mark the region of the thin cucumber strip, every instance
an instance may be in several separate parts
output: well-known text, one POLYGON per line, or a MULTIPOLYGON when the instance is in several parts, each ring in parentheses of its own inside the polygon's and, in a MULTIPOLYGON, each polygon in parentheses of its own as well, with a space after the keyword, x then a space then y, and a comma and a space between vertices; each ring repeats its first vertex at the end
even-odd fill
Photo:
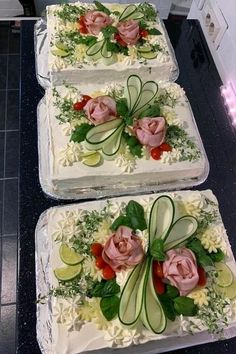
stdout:
POLYGON ((138 75, 132 75, 127 79, 127 83, 124 89, 124 96, 127 100, 128 107, 130 112, 132 112, 134 106, 139 102, 139 98, 141 93, 142 87, 142 82, 138 75))
POLYGON ((105 41, 103 47, 102 45, 101 54, 103 58, 111 58, 113 54, 112 52, 107 50, 107 41, 105 41))
POLYGON ((126 20, 129 19, 136 20, 140 19, 144 17, 144 14, 141 12, 136 11, 130 15, 127 17, 126 16, 126 20))
POLYGON ((89 131, 86 136, 85 145, 88 149, 92 149, 97 150, 103 147, 105 142, 114 132, 121 124, 122 123, 122 119, 118 118, 98 125, 89 130, 89 131))
POLYGON ((163 310, 155 291, 153 283, 152 272, 152 265, 153 259, 150 259, 148 267, 147 272, 146 282, 144 286, 143 305, 141 316, 142 321, 146 328, 157 334, 161 333, 165 330, 167 321, 163 310))
POLYGON ((169 233, 167 233, 164 239, 165 242, 164 247, 165 250, 168 250, 181 244, 195 233, 198 227, 198 221, 193 216, 187 215, 180 218, 173 224, 169 233))
POLYGON ((89 56, 93 56, 99 52, 100 51, 101 51, 104 44, 104 40, 100 41, 99 41, 94 44, 88 48, 86 54, 89 56))
POLYGON ((106 141, 102 149, 103 154, 105 155, 104 158, 108 157, 114 157, 117 153, 120 147, 123 129, 124 129, 124 124, 121 124, 115 131, 106 141))
POLYGON ((175 212, 175 208, 173 200, 168 196, 164 195, 157 198, 152 207, 149 220, 149 246, 150 248, 154 240, 159 238, 164 239, 165 239, 169 232, 174 219, 175 212))
POLYGON ((143 303, 143 297, 137 294, 142 290, 145 277, 148 263, 146 259, 144 262, 137 265, 130 274, 128 279, 122 291, 120 298, 119 310, 118 315, 120 322, 125 325, 133 325, 137 320, 141 312, 143 303))
POLYGON ((139 99, 134 106, 132 110, 133 115, 134 114, 138 114, 140 113, 148 107, 154 100, 157 94, 158 90, 158 85, 156 82, 152 81, 147 81, 143 86, 141 92, 140 98, 139 99))
POLYGON ((133 4, 132 4, 128 6, 127 6, 121 14, 119 18, 119 21, 122 21, 120 20, 124 21, 126 19, 136 11, 137 11, 137 7, 133 4))

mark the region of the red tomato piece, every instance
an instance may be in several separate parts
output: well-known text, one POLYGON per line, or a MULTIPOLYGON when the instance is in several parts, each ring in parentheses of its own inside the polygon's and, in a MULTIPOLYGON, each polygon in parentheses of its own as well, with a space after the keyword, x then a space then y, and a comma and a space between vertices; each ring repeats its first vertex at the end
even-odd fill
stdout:
POLYGON ((158 160, 160 159, 163 152, 159 147, 155 147, 157 148, 153 148, 151 151, 151 155, 154 160, 158 160))
POLYGON ((113 270, 109 265, 107 265, 103 268, 102 273, 102 275, 105 280, 109 280, 115 278, 116 274, 113 270))
POLYGON ((163 273, 162 262, 157 261, 153 261, 153 271, 154 275, 160 278, 163 278, 164 277, 163 273))
POLYGON ((199 278, 198 285, 201 286, 205 286, 207 282, 206 273, 203 267, 199 266, 198 267, 198 272, 199 278))
POLYGON ((84 34, 87 34, 88 32, 87 28, 85 24, 84 19, 85 17, 84 16, 80 16, 79 20, 78 18, 79 26, 79 31, 84 34))
POLYGON ((107 264, 102 257, 103 256, 100 256, 96 258, 95 264, 97 268, 102 269, 106 266, 107 266, 107 264))
POLYGON ((164 143, 159 146, 159 147, 162 151, 166 151, 167 152, 172 151, 172 147, 167 143, 164 143))
POLYGON ((154 277, 153 281, 155 290, 156 290, 156 293, 160 295, 164 293, 165 291, 165 285, 162 281, 161 278, 157 277, 154 277))
POLYGON ((85 104, 91 99, 93 98, 88 95, 82 95, 83 99, 82 98, 82 102, 85 102, 85 104))
POLYGON ((143 37, 147 37, 149 33, 148 32, 147 30, 143 29, 142 28, 139 32, 140 36, 143 37))
POLYGON ((83 98, 82 101, 80 101, 76 102, 73 106, 74 110, 82 110, 87 103, 91 98, 90 96, 86 95, 82 95, 83 98))
POLYGON ((102 244, 98 243, 94 243, 92 244, 90 249, 92 254, 94 257, 98 257, 102 255, 103 248, 102 244))
POLYGON ((127 43, 123 41, 119 34, 117 32, 114 37, 115 39, 121 46, 126 47, 127 47, 127 43))

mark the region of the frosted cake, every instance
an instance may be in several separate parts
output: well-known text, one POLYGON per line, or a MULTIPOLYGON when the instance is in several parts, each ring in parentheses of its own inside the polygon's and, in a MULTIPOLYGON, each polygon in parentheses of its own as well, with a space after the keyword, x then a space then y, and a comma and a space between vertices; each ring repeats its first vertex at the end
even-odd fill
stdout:
POLYGON ((48 134, 41 137, 41 145, 45 147, 45 153, 40 159, 48 161, 49 169, 49 182, 54 191, 78 191, 84 188, 127 188, 131 186, 162 184, 200 178, 207 170, 208 165, 197 129, 195 125, 190 106, 182 88, 174 83, 142 82, 138 76, 133 75, 122 85, 116 84, 108 85, 88 84, 84 86, 60 86, 46 91, 46 114, 44 119, 40 119, 41 131, 48 134))
POLYGON ((137 73, 143 78, 158 78, 167 81, 175 81, 178 75, 178 70, 173 51, 166 32, 158 17, 154 6, 147 3, 125 5, 119 4, 103 4, 96 1, 89 4, 78 2, 72 4, 52 5, 47 7, 47 28, 49 48, 48 60, 49 64, 49 72, 52 84, 57 85, 62 84, 64 79, 71 83, 82 83, 92 82, 101 83, 127 79, 128 75, 137 73))
POLYGON ((200 335, 205 334, 204 341, 211 341, 223 337, 225 328, 231 328, 231 336, 235 325, 236 303, 236 265, 219 212, 217 200, 210 190, 201 192, 195 191, 186 191, 161 194, 119 198, 51 208, 42 215, 37 227, 36 236, 36 260, 38 303, 38 341, 43 352, 53 354, 59 353, 76 354, 89 351, 103 353, 110 352, 107 348, 122 348, 119 352, 126 353, 160 352, 202 342, 200 335))

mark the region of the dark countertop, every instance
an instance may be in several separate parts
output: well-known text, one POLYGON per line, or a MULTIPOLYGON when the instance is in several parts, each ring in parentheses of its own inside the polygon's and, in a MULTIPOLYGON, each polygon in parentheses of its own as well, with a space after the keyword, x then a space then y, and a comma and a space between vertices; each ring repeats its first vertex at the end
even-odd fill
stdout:
MULTIPOLYGON (((234 253, 236 255, 236 145, 236 134, 225 111, 219 89, 222 84, 197 21, 171 22, 166 20, 166 26, 175 50, 180 70, 180 75, 177 82, 184 88, 191 104, 200 133, 210 162, 210 173, 207 181, 196 189, 212 189, 218 199, 223 220, 225 224, 234 253)), ((37 128, 36 111, 38 102, 44 96, 44 91, 37 83, 35 73, 33 39, 33 21, 23 21, 22 28, 21 94, 21 125, 20 200, 20 249, 18 299, 18 354, 36 354, 40 353, 36 340, 35 267, 34 231, 38 218, 43 211, 52 206, 62 204, 44 195, 40 187, 38 177, 37 134, 37 128)), ((220 342, 217 342, 171 352, 172 353, 195 354, 204 354, 210 351, 214 354, 235 354, 236 338, 220 342)))

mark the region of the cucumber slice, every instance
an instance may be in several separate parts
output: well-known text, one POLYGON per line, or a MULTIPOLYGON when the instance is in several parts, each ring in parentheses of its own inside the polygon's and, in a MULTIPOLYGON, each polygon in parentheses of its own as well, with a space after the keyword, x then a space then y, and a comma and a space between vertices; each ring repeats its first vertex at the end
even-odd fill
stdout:
POLYGON ((83 256, 78 253, 72 248, 71 248, 66 244, 62 244, 60 247, 59 251, 60 257, 63 262, 68 265, 75 265, 81 262, 84 258, 83 256))
POLYGON ((104 44, 104 40, 100 40, 102 41, 99 41, 94 44, 87 49, 86 54, 89 56, 93 56, 97 54, 97 53, 101 51, 104 44))
POLYGON ((138 75, 132 75, 127 79, 127 83, 124 90, 124 96, 127 100, 128 107, 130 112, 131 112, 133 108, 137 103, 139 100, 142 88, 142 82, 138 75))
POLYGON ((217 285, 223 288, 225 287, 229 287, 233 282, 233 274, 229 267, 224 263, 220 262, 219 263, 215 263, 215 267, 217 272, 218 272, 218 276, 215 281, 217 285))
POLYGON ((64 51, 67 51, 68 49, 68 48, 64 43, 60 42, 56 42, 55 45, 58 49, 60 49, 64 51))
POLYGON ((85 145, 88 150, 96 150, 100 149, 104 146, 104 142, 108 139, 121 124, 122 123, 122 119, 118 118, 98 125, 89 130, 89 131, 86 136, 85 145))
POLYGON ((111 159, 115 158, 115 156, 119 150, 121 142, 122 133, 124 128, 124 124, 121 124, 115 131, 107 140, 105 143, 105 144, 102 149, 104 156, 105 160, 106 158, 110 160, 111 159))
POLYGON ((234 280, 231 285, 227 287, 223 287, 216 285, 213 286, 213 287, 217 294, 221 295, 222 297, 226 297, 230 299, 231 300, 236 298, 236 281, 234 280))
POLYGON ((149 247, 150 247, 154 240, 159 238, 164 239, 165 239, 169 232, 174 219, 175 212, 175 208, 173 200, 169 197, 164 195, 157 198, 152 207, 149 220, 149 247))
POLYGON ((120 322, 125 325, 133 325, 137 320, 141 312, 143 304, 143 297, 142 295, 143 291, 143 287, 145 279, 146 271, 148 263, 146 259, 144 262, 137 265, 130 274, 128 279, 122 291, 120 298, 119 310, 118 315, 120 322))
POLYGON ((133 108, 132 113, 135 114, 139 114, 144 110, 151 104, 152 104, 157 94, 158 90, 158 85, 156 82, 152 81, 148 81, 143 85, 139 99, 133 108))
POLYGON ((122 21, 126 19, 130 16, 136 11, 137 11, 137 7, 133 4, 132 4, 128 6, 127 6, 121 14, 119 18, 119 21, 123 20, 122 21))
POLYGON ((66 57, 70 54, 66 51, 61 49, 56 48, 58 49, 52 49, 51 52, 54 56, 62 57, 66 57))
POLYGON ((138 52, 143 53, 147 53, 152 51, 152 47, 151 46, 147 46, 145 47, 140 47, 138 48, 138 52))
POLYGON ((127 21, 129 19, 136 20, 140 19, 144 17, 144 14, 141 12, 136 11, 130 15, 127 17, 126 18, 127 21))
POLYGON ((198 221, 193 216, 187 215, 178 219, 172 226, 170 232, 166 235, 164 239, 165 243, 164 245, 164 249, 167 250, 171 249, 181 244, 182 243, 194 234, 198 227, 198 221))
POLYGON ((104 45, 102 46, 101 53, 102 57, 107 58, 111 58, 112 56, 112 52, 108 51, 107 48, 107 42, 104 42, 104 45))
POLYGON ((145 327, 151 331, 157 334, 161 333, 165 330, 167 321, 162 307, 156 294, 153 283, 152 272, 152 264, 153 260, 150 259, 147 271, 147 276, 145 277, 145 281, 143 299, 143 306, 141 315, 141 319, 145 327))
POLYGON ((111 65, 117 62, 117 55, 116 53, 112 53, 112 56, 108 58, 102 57, 101 56, 103 64, 107 66, 111 65))
POLYGON ((55 269, 54 272, 55 275, 58 280, 63 281, 68 281, 73 279, 79 275, 81 271, 82 267, 81 264, 76 264, 78 265, 70 265, 66 267, 58 268, 55 269))
POLYGON ((152 51, 148 52, 140 52, 139 50, 139 52, 141 56, 142 57, 149 60, 155 59, 157 57, 157 53, 152 51))

